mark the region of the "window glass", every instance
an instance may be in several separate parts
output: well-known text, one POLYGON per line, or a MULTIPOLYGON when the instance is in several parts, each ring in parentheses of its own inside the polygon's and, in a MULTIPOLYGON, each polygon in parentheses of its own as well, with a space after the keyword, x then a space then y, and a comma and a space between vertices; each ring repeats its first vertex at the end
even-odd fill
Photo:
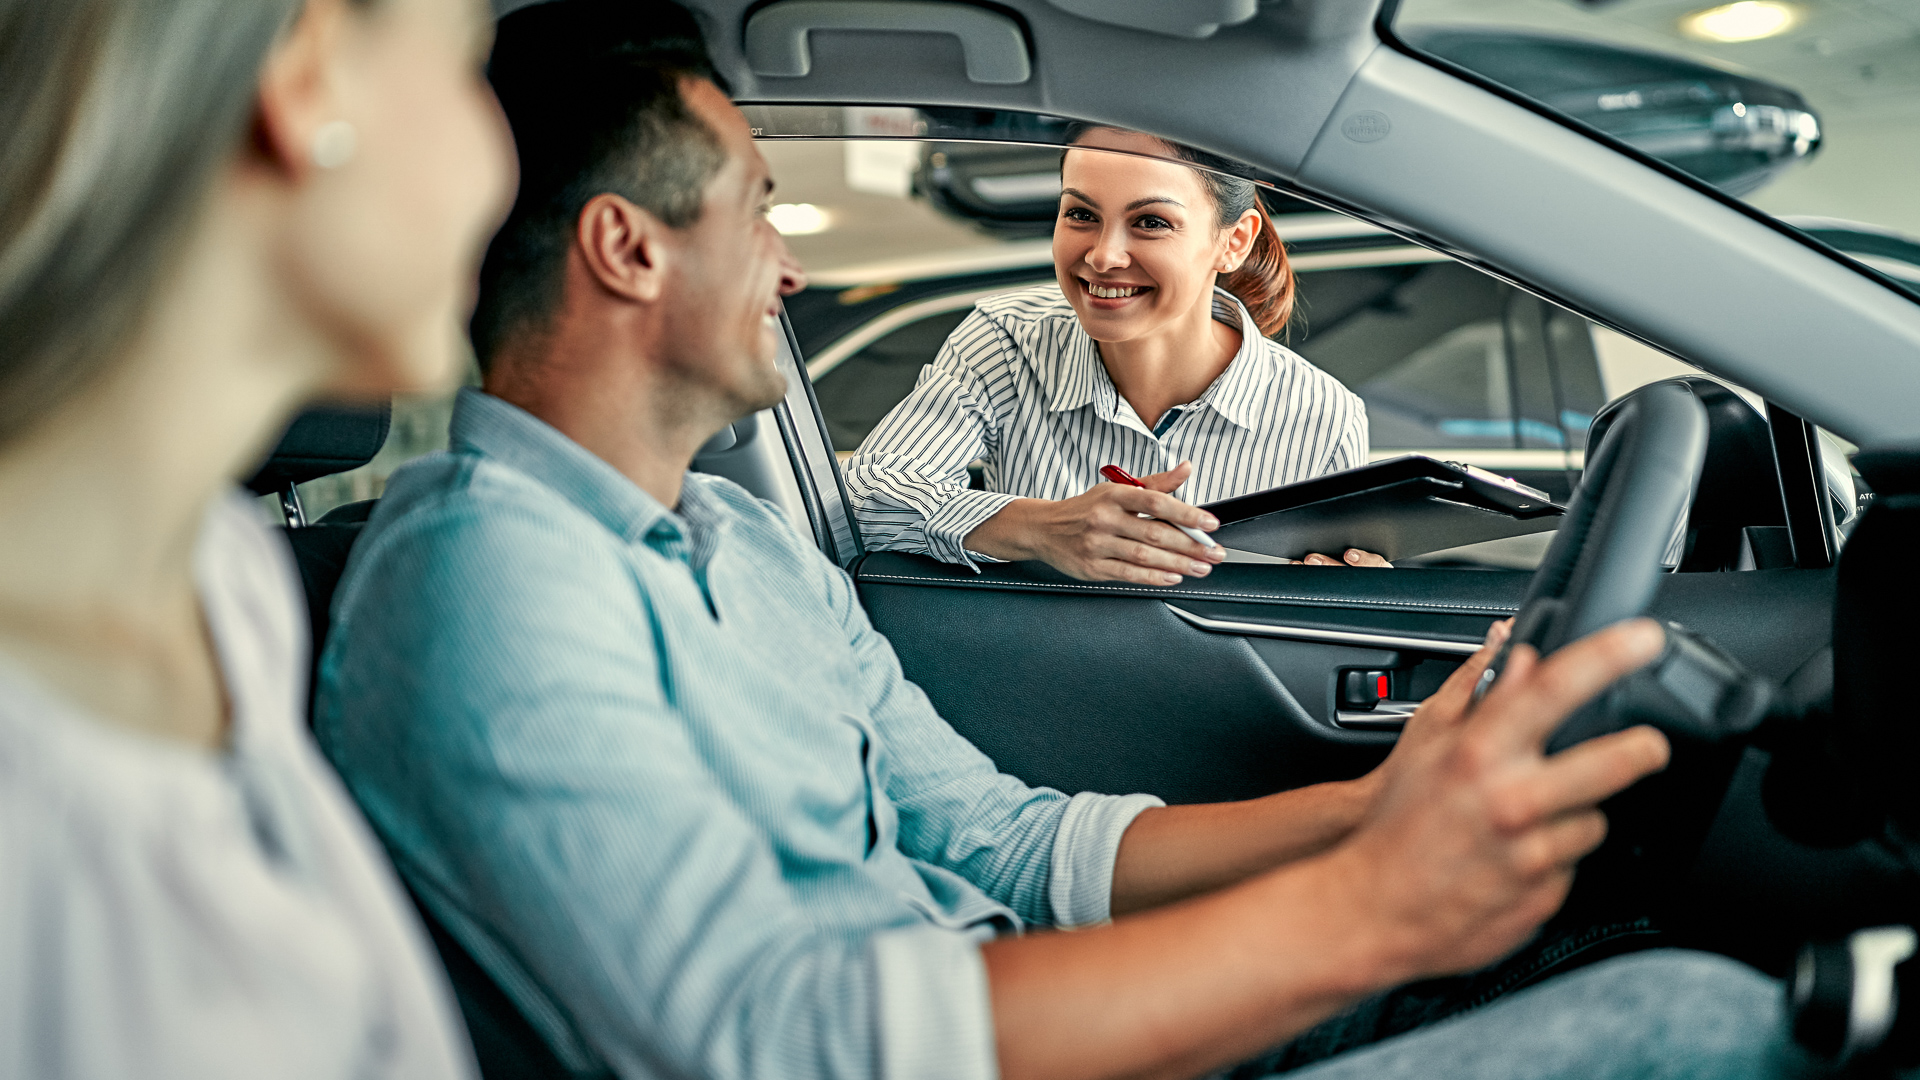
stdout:
POLYGON ((1392 29, 1406 43, 1482 75, 1627 143, 1793 224, 1920 296, 1920 202, 1913 198, 1913 177, 1920 174, 1920 5, 1906 0, 1619 0, 1603 3, 1563 0, 1401 0, 1392 29))
POLYGON ((928 316, 888 333, 815 380, 815 390, 835 448, 856 449, 881 419, 912 390, 922 368, 934 358, 940 346, 971 310, 969 306, 928 316))
MULTIPOLYGON (((1049 234, 1059 202, 1058 146, 870 137, 761 140, 778 184, 774 220, 809 273, 810 287, 787 301, 787 310, 837 450, 850 453, 913 387, 922 368, 981 296, 1052 280, 1049 234)), ((1290 249, 1299 279, 1297 314, 1285 342, 1360 394, 1369 408, 1375 457, 1419 450, 1465 460, 1567 494, 1589 422, 1607 396, 1591 328, 1585 321, 1470 267, 1354 220, 1270 191, 1268 205, 1290 249)), ((918 131, 927 114, 920 110, 767 109, 767 118, 808 129, 918 131)))
POLYGON ((1303 273, 1299 279, 1303 319, 1295 349, 1352 388, 1366 401, 1375 450, 1528 449, 1562 450, 1584 446, 1585 429, 1600 404, 1599 378, 1587 322, 1455 262, 1390 265, 1303 273))
MULTIPOLYGON (((1058 145, 843 135, 853 129, 946 134, 924 110, 767 109, 797 132, 834 127, 837 138, 762 138, 777 184, 774 221, 809 274, 809 287, 786 301, 787 313, 835 447, 843 456, 857 449, 880 420, 911 391, 923 369, 981 296, 1052 281, 1050 234, 1059 192, 1058 145)), ((1477 465, 1567 499, 1577 483, 1589 424, 1606 402, 1639 386, 1695 369, 1443 254, 1275 190, 1267 201, 1298 275, 1296 315, 1283 341, 1363 397, 1369 413, 1373 458, 1418 451, 1477 465)), ((1550 533, 1410 560, 1413 564, 1523 568, 1538 564, 1550 533)))

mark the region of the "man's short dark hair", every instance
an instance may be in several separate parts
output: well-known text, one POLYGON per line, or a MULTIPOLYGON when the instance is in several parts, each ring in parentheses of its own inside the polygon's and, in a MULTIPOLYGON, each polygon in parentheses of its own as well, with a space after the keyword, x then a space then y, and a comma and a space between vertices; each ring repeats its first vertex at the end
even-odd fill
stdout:
POLYGON ((717 135, 689 109, 679 89, 684 78, 707 79, 725 87, 711 66, 698 25, 686 9, 663 0, 552 0, 514 11, 501 20, 487 73, 513 131, 520 164, 520 189, 511 213, 486 253, 471 330, 476 353, 483 371, 507 337, 544 328, 561 301, 566 259, 581 211, 596 194, 618 193, 674 228, 686 227, 699 217, 704 189, 725 160, 717 135))

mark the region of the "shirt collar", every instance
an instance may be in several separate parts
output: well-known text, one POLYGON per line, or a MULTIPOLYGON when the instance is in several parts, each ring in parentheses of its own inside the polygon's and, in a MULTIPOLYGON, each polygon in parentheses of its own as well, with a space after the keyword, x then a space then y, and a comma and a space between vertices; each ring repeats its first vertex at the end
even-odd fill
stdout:
POLYGON ((474 388, 462 388, 456 400, 448 432, 451 450, 480 453, 515 469, 554 490, 628 542, 640 541, 658 524, 669 524, 678 532, 686 531, 676 515, 619 471, 548 424, 519 407, 474 388))
POLYGON ((1099 356, 1096 344, 1069 308, 1066 323, 1066 341, 1054 363, 1035 365, 1046 396, 1046 406, 1049 412, 1066 412, 1097 402, 1103 405, 1100 411, 1103 418, 1112 420, 1112 402, 1118 396, 1099 356))
MULTIPOLYGON (((1213 298, 1215 318, 1238 324, 1243 344, 1224 372, 1192 405, 1206 405, 1235 425, 1252 431, 1258 420, 1257 395, 1267 380, 1269 360, 1266 340, 1239 299, 1216 285, 1213 298)), ((1067 340, 1055 364, 1037 365, 1049 412, 1067 412, 1093 403, 1100 418, 1112 422, 1117 412, 1118 394, 1099 356, 1097 345, 1075 317, 1069 317, 1067 340)))

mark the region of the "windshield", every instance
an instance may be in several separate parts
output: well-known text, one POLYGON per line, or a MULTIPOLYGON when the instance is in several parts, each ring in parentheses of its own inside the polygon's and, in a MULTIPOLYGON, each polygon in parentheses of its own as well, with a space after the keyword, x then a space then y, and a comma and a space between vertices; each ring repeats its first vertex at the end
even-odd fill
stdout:
POLYGON ((1634 147, 1778 217, 1920 294, 1920 205, 1912 178, 1920 175, 1920 5, 1909 0, 1743 0, 1725 4, 1638 0, 1400 0, 1391 27, 1404 43, 1491 79, 1634 147))

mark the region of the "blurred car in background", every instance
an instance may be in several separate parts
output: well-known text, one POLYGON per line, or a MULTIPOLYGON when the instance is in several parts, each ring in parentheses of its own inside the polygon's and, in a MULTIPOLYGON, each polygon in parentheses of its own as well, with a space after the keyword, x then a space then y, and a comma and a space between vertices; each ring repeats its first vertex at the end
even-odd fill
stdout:
MULTIPOLYGON (((1766 80, 1681 57, 1605 43, 1540 34, 1450 27, 1409 29, 1412 44, 1478 75, 1508 87, 1734 195, 1745 195, 1818 152, 1823 137, 1819 116, 1798 91, 1766 80)), ((1057 203, 1059 151, 1055 146, 938 142, 940 109, 929 109, 931 131, 913 187, 936 207, 998 235, 1026 237, 1048 234, 1057 203)), ((1063 143, 1073 122, 1049 117, 1029 119, 1027 129, 1010 135, 1033 143, 1063 143)), ((1278 195, 1269 203, 1275 214, 1318 211, 1318 206, 1278 195)))
POLYGON ((1680 57, 1603 42, 1529 33, 1448 27, 1407 29, 1405 36, 1416 47, 1527 96, 1734 195, 1746 195, 1817 152, 1822 140, 1821 120, 1799 91, 1756 77, 1680 57))
POLYGON ((1908 291, 1920 296, 1920 240, 1876 225, 1827 217, 1805 216, 1788 216, 1781 219, 1804 233, 1821 241, 1882 275, 1908 291))

